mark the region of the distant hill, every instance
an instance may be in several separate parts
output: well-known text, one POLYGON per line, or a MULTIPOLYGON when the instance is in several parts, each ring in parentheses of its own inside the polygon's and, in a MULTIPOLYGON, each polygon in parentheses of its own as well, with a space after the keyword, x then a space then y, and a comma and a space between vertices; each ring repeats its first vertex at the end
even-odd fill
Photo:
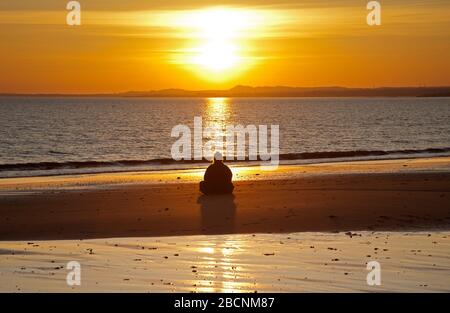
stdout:
POLYGON ((276 86, 259 87, 241 86, 236 86, 227 90, 201 90, 197 91, 178 89, 169 89, 150 91, 131 91, 122 93, 106 94, 7 94, 0 94, 2 96, 83 96, 98 97, 102 96, 123 97, 450 97, 450 86, 436 87, 391 87, 369 88, 324 87, 298 87, 276 86))

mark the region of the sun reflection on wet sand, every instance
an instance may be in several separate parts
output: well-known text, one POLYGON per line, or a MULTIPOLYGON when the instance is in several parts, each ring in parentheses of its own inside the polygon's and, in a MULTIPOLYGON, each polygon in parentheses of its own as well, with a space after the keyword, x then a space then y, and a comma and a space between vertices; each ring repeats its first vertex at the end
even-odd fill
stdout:
POLYGON ((238 261, 240 252, 250 248, 243 246, 243 243, 248 242, 237 238, 233 240, 228 239, 218 240, 216 239, 209 242, 202 242, 203 246, 196 248, 200 255, 200 266, 199 275, 201 279, 196 284, 198 292, 226 292, 226 293, 246 291, 255 288, 255 284, 250 283, 245 274, 245 267, 238 261))
MULTIPOLYGON (((242 243, 239 237, 234 240, 228 238, 218 239, 212 236, 210 241, 203 241, 197 249, 199 256, 199 278, 201 278, 196 285, 199 292, 230 292, 247 290, 248 281, 242 281, 243 275, 240 271, 242 267, 237 261, 235 257, 245 248, 242 243)), ((237 208, 234 195, 217 195, 208 197, 204 196, 200 196, 197 201, 200 205, 201 226, 203 234, 216 234, 233 232, 235 227, 235 217, 237 208)))
POLYGON ((416 232, 412 233, 384 232, 360 232, 360 236, 351 238, 343 233, 244 234, 228 235, 211 235, 147 238, 115 238, 88 240, 37 241, 31 246, 25 241, 3 241, 0 246, 0 250, 14 252, 16 256, 6 255, 0 259, 0 269, 3 275, 0 291, 15 291, 19 284, 22 291, 67 292, 74 291, 63 284, 67 272, 55 270, 55 266, 66 264, 68 258, 76 257, 83 265, 83 284, 76 291, 89 291, 194 292, 284 292, 319 291, 323 292, 374 291, 373 287, 366 284, 366 262, 375 257, 383 261, 383 283, 375 291, 420 291, 449 292, 448 275, 450 271, 450 259, 447 252, 450 245, 450 232, 416 232), (49 268, 48 260, 56 261, 49 268), (94 250, 93 256, 88 252, 94 250))

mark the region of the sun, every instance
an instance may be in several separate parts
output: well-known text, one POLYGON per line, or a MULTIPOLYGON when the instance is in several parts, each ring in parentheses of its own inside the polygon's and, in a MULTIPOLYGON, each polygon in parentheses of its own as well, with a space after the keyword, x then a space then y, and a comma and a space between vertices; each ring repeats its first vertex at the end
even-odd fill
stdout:
POLYGON ((236 46, 230 43, 225 42, 218 40, 207 43, 198 49, 197 55, 194 55, 193 62, 198 65, 214 71, 222 71, 231 68, 237 64, 239 60, 239 58, 236 46))
POLYGON ((228 8, 214 8, 191 11, 178 17, 177 23, 179 27, 184 29, 184 34, 191 39, 189 46, 182 50, 178 57, 178 62, 186 66, 211 80, 215 78, 225 79, 241 72, 248 65, 246 51, 248 47, 248 33, 253 30, 254 24, 254 13, 247 10, 228 8))
POLYGON ((226 9, 210 9, 201 11, 195 14, 192 21, 195 28, 197 28, 198 34, 203 44, 195 49, 196 53, 193 58, 193 62, 208 69, 216 71, 221 71, 232 68, 238 64, 240 58, 239 53, 239 31, 243 30, 247 25, 248 21, 244 13, 238 10, 226 9))

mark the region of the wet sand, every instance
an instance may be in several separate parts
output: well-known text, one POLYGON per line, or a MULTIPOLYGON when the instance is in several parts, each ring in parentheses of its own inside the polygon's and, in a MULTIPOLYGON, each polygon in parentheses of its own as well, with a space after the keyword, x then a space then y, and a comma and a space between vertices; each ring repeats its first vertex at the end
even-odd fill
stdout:
POLYGON ((212 235, 148 238, 125 238, 63 241, 0 242, 0 291, 17 292, 130 292, 348 292, 382 292, 386 291, 423 292, 450 292, 450 232, 413 233, 385 232, 379 233, 359 232, 350 236, 343 233, 336 234, 312 233, 233 235, 212 235), (378 261, 381 269, 381 286, 368 286, 366 277, 369 272, 366 266, 369 261, 378 261), (66 277, 70 271, 67 267, 69 261, 78 261, 81 267, 81 286, 67 286, 66 277))
POLYGON ((128 174, 115 174, 120 183, 98 183, 104 176, 98 175, 62 178, 56 183, 50 178, 38 178, 49 182, 46 187, 42 181, 40 188, 15 190, 14 185, 3 182, 3 194, 0 198, 0 240, 50 240, 122 237, 171 236, 209 234, 275 233, 315 231, 325 232, 374 230, 385 231, 448 229, 450 224, 450 172, 442 168, 442 162, 448 158, 440 158, 440 166, 438 170, 424 166, 406 169, 414 166, 407 160, 369 162, 348 164, 322 165, 323 171, 318 166, 284 167, 271 174, 262 173, 259 168, 233 169, 239 177, 235 184, 234 195, 216 196, 201 196, 195 176, 191 173, 171 173, 163 175, 179 175, 161 182, 154 179, 163 176, 151 173, 148 183, 142 180, 132 183, 132 179, 125 184, 120 179, 128 174), (91 183, 83 186, 74 186, 67 182, 81 180, 91 179, 91 183))
POLYGON ((234 196, 203 197, 199 192, 197 183, 202 174, 200 170, 153 173, 126 173, 8 179, 0 179, 0 291, 190 291, 195 292, 226 291, 450 291, 448 280, 450 270, 450 158, 421 159, 336 163, 299 166, 283 166, 273 172, 263 172, 257 167, 232 169, 236 179, 234 196), (366 263, 372 260, 380 262, 383 271, 382 286, 371 287, 366 284, 366 263), (82 287, 68 287, 65 280, 68 271, 64 266, 73 259, 82 265, 82 287))

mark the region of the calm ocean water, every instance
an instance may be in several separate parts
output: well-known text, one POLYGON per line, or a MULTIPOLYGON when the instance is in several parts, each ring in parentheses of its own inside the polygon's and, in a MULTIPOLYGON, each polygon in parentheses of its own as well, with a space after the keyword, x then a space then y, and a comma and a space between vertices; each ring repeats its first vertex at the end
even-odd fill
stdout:
POLYGON ((318 160, 325 158, 395 157, 401 155, 450 154, 450 98, 255 98, 221 99, 181 98, 80 98, 0 97, 0 177, 100 171, 108 170, 177 168, 181 164, 171 161, 170 149, 175 139, 170 136, 172 128, 179 123, 193 127, 193 116, 202 116, 205 126, 214 123, 223 126, 227 124, 280 125, 280 147, 281 159, 293 161, 318 160))

